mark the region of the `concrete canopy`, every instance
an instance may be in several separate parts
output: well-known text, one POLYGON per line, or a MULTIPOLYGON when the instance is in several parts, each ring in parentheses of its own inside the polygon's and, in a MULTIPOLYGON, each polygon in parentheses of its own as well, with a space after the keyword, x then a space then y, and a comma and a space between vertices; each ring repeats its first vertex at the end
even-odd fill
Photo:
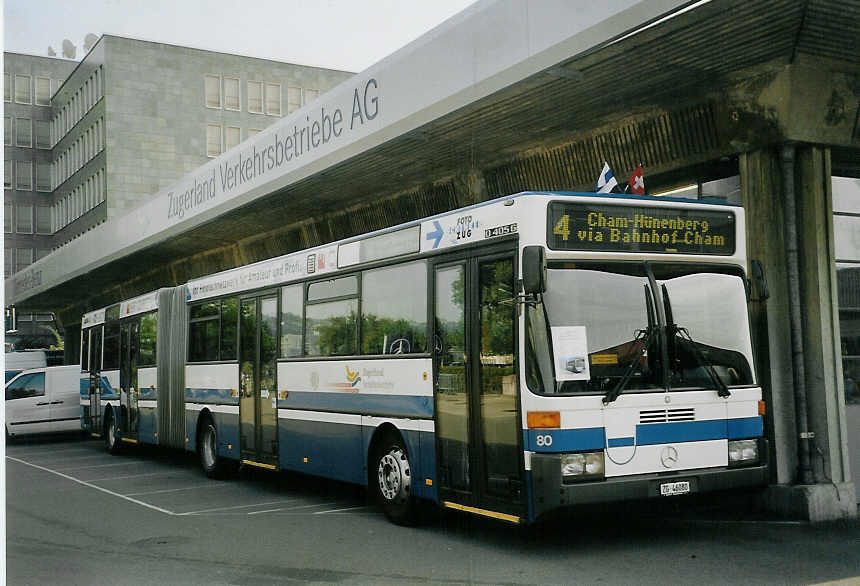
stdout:
POLYGON ((481 1, 259 135, 191 173, 126 216, 111 220, 66 245, 5 282, 7 304, 61 311, 67 321, 87 310, 187 279, 519 189, 590 189, 604 158, 611 160, 619 176, 644 161, 652 172, 663 172, 790 139, 834 145, 834 167, 841 159, 849 172, 858 173, 858 101, 860 90, 860 1, 722 0, 690 3, 666 0, 616 1, 585 9, 563 2, 481 1), (258 153, 293 135, 294 160, 242 179, 243 166, 258 153), (312 147, 313 124, 338 111, 342 113, 339 137, 312 147), (307 128, 307 149, 299 155, 296 146, 307 128), (212 180, 212 198, 196 188, 212 180))

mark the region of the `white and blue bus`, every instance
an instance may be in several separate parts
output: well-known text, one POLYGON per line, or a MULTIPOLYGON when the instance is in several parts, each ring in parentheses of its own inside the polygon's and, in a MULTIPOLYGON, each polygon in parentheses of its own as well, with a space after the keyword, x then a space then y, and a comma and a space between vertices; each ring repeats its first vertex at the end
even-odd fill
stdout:
POLYGON ((296 471, 368 486, 393 521, 411 522, 418 500, 513 522, 530 522, 565 506, 759 486, 767 483, 762 394, 755 377, 749 321, 743 208, 730 205, 656 198, 530 191, 197 279, 84 315, 82 327, 82 423, 113 452, 125 443, 149 443, 195 450, 207 475, 218 476, 237 465, 296 471))

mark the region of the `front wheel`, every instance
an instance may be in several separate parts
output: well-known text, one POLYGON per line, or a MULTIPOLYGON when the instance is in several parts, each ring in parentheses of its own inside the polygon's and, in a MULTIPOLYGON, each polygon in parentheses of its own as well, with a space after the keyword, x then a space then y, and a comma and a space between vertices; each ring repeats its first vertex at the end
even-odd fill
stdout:
POLYGON ((227 464, 226 460, 218 455, 217 444, 217 429, 212 419, 208 417, 202 424, 198 438, 198 451, 201 467, 208 478, 222 478, 225 474, 227 468, 227 464))
POLYGON ((417 520, 417 506, 412 493, 412 476, 411 465, 407 451, 400 438, 387 438, 377 452, 374 467, 375 473, 377 498, 381 505, 386 516, 395 523, 401 525, 413 525, 417 520))

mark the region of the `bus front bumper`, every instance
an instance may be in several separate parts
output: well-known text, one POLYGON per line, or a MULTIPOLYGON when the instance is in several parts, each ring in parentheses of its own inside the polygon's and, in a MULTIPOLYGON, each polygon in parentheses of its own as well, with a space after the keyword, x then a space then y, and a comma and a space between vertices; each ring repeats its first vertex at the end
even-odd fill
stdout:
MULTIPOLYGON (((564 483, 561 475, 560 454, 533 454, 531 459, 533 515, 535 519, 547 512, 561 508, 583 504, 643 500, 661 496, 661 484, 689 481, 689 494, 698 494, 718 491, 765 486, 769 480, 767 462, 736 468, 723 467, 685 470, 669 474, 646 474, 631 476, 614 477, 590 482, 564 483)), ((768 453, 765 447, 762 453, 768 453)))

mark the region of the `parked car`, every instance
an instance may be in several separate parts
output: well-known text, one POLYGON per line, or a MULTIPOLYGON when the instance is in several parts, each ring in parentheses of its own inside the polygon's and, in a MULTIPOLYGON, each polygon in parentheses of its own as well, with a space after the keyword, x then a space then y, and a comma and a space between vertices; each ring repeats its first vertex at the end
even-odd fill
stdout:
POLYGON ((81 429, 80 418, 80 365, 45 367, 26 370, 18 374, 6 384, 5 404, 6 416, 6 437, 11 438, 31 434, 74 431, 81 429))

